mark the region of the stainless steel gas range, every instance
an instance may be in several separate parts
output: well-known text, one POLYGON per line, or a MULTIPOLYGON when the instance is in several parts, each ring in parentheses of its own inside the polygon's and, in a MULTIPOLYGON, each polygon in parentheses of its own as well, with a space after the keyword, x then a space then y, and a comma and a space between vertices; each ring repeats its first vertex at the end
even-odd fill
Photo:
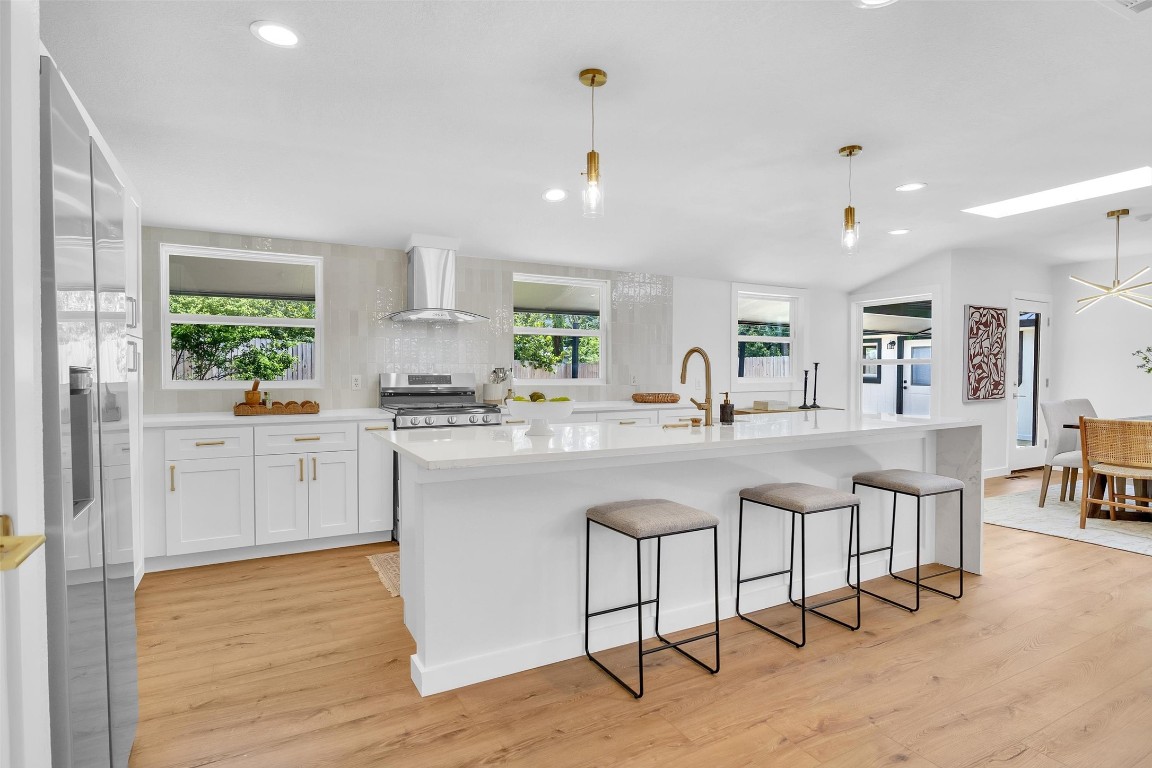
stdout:
MULTIPOLYGON (((476 378, 471 374, 380 374, 380 408, 393 416, 395 430, 443 427, 459 428, 501 425, 503 419, 499 406, 476 402, 476 378)), ((400 507, 398 454, 393 453, 393 540, 399 541, 401 511, 400 507)))
POLYGON ((382 374, 380 381, 380 408, 393 415, 396 429, 444 427, 493 426, 502 424, 502 415, 498 406, 476 402, 476 377, 471 374, 382 374))

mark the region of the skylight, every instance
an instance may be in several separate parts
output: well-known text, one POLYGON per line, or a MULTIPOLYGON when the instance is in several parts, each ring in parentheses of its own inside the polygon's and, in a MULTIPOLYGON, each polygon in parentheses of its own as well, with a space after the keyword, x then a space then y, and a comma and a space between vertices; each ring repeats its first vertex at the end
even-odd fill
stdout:
POLYGON ((993 218, 1000 218, 1095 198, 1126 191, 1152 186, 1152 167, 1146 166, 1132 170, 1097 178, 963 210, 965 212, 993 218))

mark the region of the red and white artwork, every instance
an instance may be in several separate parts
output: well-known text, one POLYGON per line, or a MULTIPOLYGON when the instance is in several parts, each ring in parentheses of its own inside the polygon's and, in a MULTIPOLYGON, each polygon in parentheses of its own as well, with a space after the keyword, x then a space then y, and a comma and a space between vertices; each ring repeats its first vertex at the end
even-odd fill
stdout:
POLYGON ((1007 309, 967 305, 965 309, 966 329, 966 368, 965 401, 1004 399, 1006 391, 1006 343, 1007 309))

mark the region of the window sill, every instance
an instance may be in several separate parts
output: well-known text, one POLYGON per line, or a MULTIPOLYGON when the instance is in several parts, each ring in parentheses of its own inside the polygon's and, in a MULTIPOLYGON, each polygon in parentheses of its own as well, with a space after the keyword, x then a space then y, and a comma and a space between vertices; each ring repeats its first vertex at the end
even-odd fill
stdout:
POLYGON ((607 382, 603 380, 581 379, 512 379, 512 387, 544 387, 567 386, 607 386, 607 382))
POLYGON ((752 392, 761 391, 766 392, 789 391, 795 390, 800 388, 796 382, 792 380, 737 380, 732 386, 732 391, 737 392, 752 392))
MULTIPOLYGON (((204 391, 242 391, 251 389, 251 381, 226 381, 222 382, 208 381, 169 381, 162 382, 162 390, 191 392, 204 391)), ((320 380, 298 381, 267 381, 261 380, 261 391, 298 390, 316 390, 323 389, 325 384, 320 380)))

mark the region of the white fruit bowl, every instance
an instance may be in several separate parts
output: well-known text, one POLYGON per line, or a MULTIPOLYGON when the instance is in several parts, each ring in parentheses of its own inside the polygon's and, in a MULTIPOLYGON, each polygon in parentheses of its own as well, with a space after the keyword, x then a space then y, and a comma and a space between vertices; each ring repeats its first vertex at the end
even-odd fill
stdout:
POLYGON ((537 402, 509 400, 507 404, 510 416, 517 419, 525 419, 530 421, 530 426, 525 434, 529 436, 545 436, 555 434, 548 424, 548 421, 566 418, 572 414, 575 403, 571 401, 541 401, 537 402))

